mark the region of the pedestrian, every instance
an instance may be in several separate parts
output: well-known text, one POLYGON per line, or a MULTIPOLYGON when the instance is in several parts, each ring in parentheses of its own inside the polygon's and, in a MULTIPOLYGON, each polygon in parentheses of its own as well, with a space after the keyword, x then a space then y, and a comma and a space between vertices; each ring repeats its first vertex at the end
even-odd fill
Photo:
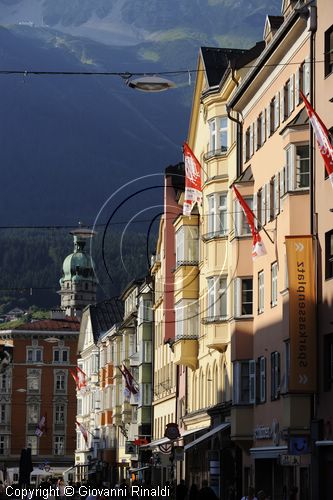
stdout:
POLYGON ((215 493, 211 487, 209 487, 208 482, 207 480, 203 480, 202 483, 202 487, 199 491, 198 496, 198 500, 218 500, 218 498, 215 493))
POLYGON ((185 500, 185 498, 187 494, 188 489, 187 488, 184 480, 182 478, 179 483, 176 487, 176 500, 185 500))
POLYGON ((256 496, 255 497, 255 492, 254 488, 250 486, 248 489, 248 493, 247 495, 242 497, 242 500, 258 500, 256 496))
POLYGON ((193 482, 189 491, 188 500, 198 500, 198 493, 199 491, 197 485, 194 483, 193 482))

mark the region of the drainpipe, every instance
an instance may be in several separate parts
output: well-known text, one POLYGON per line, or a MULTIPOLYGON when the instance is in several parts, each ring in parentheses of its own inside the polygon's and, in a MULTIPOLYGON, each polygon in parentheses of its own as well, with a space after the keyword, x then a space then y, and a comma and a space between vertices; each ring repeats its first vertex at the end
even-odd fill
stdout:
POLYGON ((243 122, 236 118, 231 115, 232 108, 231 107, 227 105, 226 107, 227 111, 227 115, 229 119, 237 124, 237 140, 236 138, 237 144, 236 143, 237 151, 236 149, 237 155, 237 173, 236 177, 238 178, 241 174, 242 162, 243 161, 242 156, 243 133, 243 122))

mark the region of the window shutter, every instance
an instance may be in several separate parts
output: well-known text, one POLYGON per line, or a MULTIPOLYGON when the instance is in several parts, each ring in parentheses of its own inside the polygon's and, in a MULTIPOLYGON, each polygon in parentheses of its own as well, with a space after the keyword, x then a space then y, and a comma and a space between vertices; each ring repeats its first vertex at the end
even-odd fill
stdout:
POLYGON ((256 361, 254 360, 250 360, 249 363, 249 403, 255 404, 256 400, 256 361))
POLYGON ((276 125, 275 129, 279 126, 280 122, 280 104, 279 99, 280 101, 280 96, 279 92, 278 92, 275 97, 275 105, 274 116, 274 120, 276 125))
POLYGON ((273 197, 274 195, 274 217, 276 217, 279 213, 280 198, 279 195, 279 173, 277 173, 274 178, 274 183, 273 188, 274 192, 273 197))
POLYGON ((300 102, 300 70, 299 67, 296 71, 295 76, 295 103, 297 106, 300 102))
POLYGON ((239 278, 235 278, 234 281, 234 316, 238 318, 239 317, 241 316, 241 279, 239 278))
POLYGON ((236 200, 234 203, 234 212, 235 230, 236 236, 240 236, 241 235, 242 217, 242 209, 238 201, 236 200))
POLYGON ((250 126, 250 136, 249 141, 250 139, 249 152, 249 156, 252 157, 253 153, 253 129, 254 125, 253 122, 250 126))
POLYGON ((233 385, 234 399, 234 403, 237 404, 240 402, 240 385, 239 387, 240 382, 239 371, 240 367, 240 363, 236 362, 234 362, 233 365, 233 385))
POLYGON ((269 222, 271 221, 271 212, 272 214, 271 207, 271 183, 267 183, 266 186, 266 221, 269 222))
POLYGON ((266 136, 267 140, 270 136, 271 134, 271 106, 269 105, 266 110, 266 136))
POLYGON ((261 357, 260 360, 260 402, 265 402, 266 398, 266 359, 265 357, 261 357))
POLYGON ((285 90, 283 87, 282 90, 280 92, 280 119, 282 123, 285 119, 285 90))
POLYGON ((262 145, 265 141, 266 135, 266 114, 265 110, 263 110, 262 115, 262 121, 261 138, 261 143, 262 145))
POLYGON ((305 61, 304 66, 304 70, 303 91, 305 95, 308 95, 310 90, 310 61, 308 57, 305 61))
POLYGON ((294 75, 293 73, 290 77, 290 104, 289 102, 290 112, 291 112, 295 109, 295 105, 294 92, 295 82, 294 75))
POLYGON ((253 125, 254 129, 254 151, 257 151, 258 147, 258 120, 256 120, 253 125))
POLYGON ((257 221, 258 216, 258 212, 257 201, 258 203, 257 193, 254 193, 253 198, 253 212, 255 216, 255 221, 254 221, 256 229, 257 227, 258 229, 258 219, 257 221))

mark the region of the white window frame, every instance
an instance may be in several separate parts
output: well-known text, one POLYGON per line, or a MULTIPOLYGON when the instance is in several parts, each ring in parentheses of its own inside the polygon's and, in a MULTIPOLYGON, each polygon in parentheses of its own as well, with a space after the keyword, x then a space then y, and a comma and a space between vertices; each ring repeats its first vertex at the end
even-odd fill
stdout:
POLYGON ((63 370, 55 370, 54 373, 54 393, 59 394, 66 394, 67 392, 67 371, 63 370))
POLYGON ((40 405, 37 403, 28 402, 30 403, 27 403, 27 407, 26 414, 27 424, 35 424, 37 425, 40 419, 40 405))
POLYGON ((57 425, 64 425, 66 421, 66 405, 63 403, 56 403, 54 406, 54 423, 57 425), (61 417, 62 415, 62 419, 61 417))
POLYGON ((233 362, 233 388, 234 404, 255 404, 256 400, 256 364, 255 360, 248 360, 246 361, 237 361, 233 362))
POLYGON ((61 456, 65 455, 65 437, 63 436, 59 436, 55 435, 54 438, 53 443, 54 455, 59 456, 61 456))
POLYGON ((39 347, 29 346, 26 351, 26 362, 29 363, 43 363, 43 347, 39 347))
POLYGON ((53 363, 56 364, 68 364, 69 362, 69 348, 65 348, 55 347, 53 349, 53 363), (58 353, 58 360, 56 360, 56 353, 58 353), (67 359, 64 360, 64 352, 67 359))
POLYGON ((280 95, 278 91, 274 99, 274 132, 279 127, 280 121, 280 103, 279 101, 280 95))
POLYGON ((26 447, 30 447, 31 449, 31 455, 34 456, 38 455, 38 437, 35 435, 27 435, 26 440, 26 447))
POLYGON ((208 121, 209 129, 209 153, 212 155, 219 153, 226 153, 228 150, 228 120, 227 116, 218 116, 213 118, 208 121))
POLYGON ((235 292, 235 296, 234 303, 235 307, 234 314, 236 318, 241 317, 253 317, 253 280, 252 276, 248 277, 237 277, 234 282, 235 292), (249 290, 244 291, 243 286, 244 281, 252 281, 252 286, 251 290, 252 294, 252 302, 244 301, 244 293, 248 293, 251 291, 249 290), (252 313, 245 313, 243 307, 244 303, 245 305, 251 304, 252 313))
POLYGON ((176 238, 176 266, 184 264, 193 265, 197 265, 199 256, 199 231, 197 226, 183 226, 178 229, 175 236, 176 238))
POLYGON ((227 276, 215 276, 207 278, 207 318, 215 319, 220 319, 225 320, 228 316, 228 297, 227 276))
POLYGON ((208 237, 213 236, 224 236, 228 234, 227 217, 227 192, 220 192, 218 193, 213 193, 207 196, 208 212, 207 223, 208 237))
POLYGON ((193 339, 198 338, 199 328, 198 320, 199 318, 199 312, 198 301, 191 299, 182 299, 175 304, 175 322, 176 320, 175 329, 176 339, 180 339, 185 338, 193 339))
POLYGON ((260 314, 264 312, 265 299, 264 284, 264 272, 263 270, 258 272, 258 314, 260 314))
POLYGON ((260 403, 262 403, 266 402, 266 359, 264 356, 260 356, 258 361, 259 367, 259 399, 260 403))
POLYGON ((277 306, 278 296, 278 267, 277 262, 275 262, 271 264, 271 307, 273 307, 277 306))
POLYGON ((310 164, 309 157, 301 159, 297 156, 297 152, 298 148, 303 147, 309 147, 307 143, 294 143, 289 145, 285 148, 286 160, 286 168, 288 176, 288 180, 287 184, 288 188, 288 191, 305 190, 309 190, 309 181, 307 186, 301 186, 300 175, 306 176, 310 179, 309 175, 310 169, 310 164), (308 161, 308 171, 306 174, 306 171, 299 175, 301 161, 308 161))
MULTIPOLYGON (((241 206, 238 200, 235 200, 234 206, 234 210, 235 218, 234 216, 235 226, 235 233, 236 237, 245 236, 251 236, 251 230, 249 225, 247 222, 246 215, 245 215, 241 206)), ((253 210, 253 197, 245 196, 244 199, 246 203, 247 203, 251 210, 253 210)))

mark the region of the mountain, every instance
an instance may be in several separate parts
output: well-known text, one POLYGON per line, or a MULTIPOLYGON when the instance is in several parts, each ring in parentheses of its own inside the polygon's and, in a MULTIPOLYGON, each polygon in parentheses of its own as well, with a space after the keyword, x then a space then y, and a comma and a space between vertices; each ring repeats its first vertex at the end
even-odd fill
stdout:
POLYGON ((278 13, 281 2, 264 0, 109 0, 0 0, 0 15, 3 23, 9 24, 18 23, 32 23, 37 26, 47 26, 76 35, 85 36, 107 43, 121 45, 134 45, 148 40, 181 39, 210 40, 213 45, 221 43, 221 38, 231 37, 234 42, 248 42, 262 34, 264 19, 267 13, 274 14, 278 13))

